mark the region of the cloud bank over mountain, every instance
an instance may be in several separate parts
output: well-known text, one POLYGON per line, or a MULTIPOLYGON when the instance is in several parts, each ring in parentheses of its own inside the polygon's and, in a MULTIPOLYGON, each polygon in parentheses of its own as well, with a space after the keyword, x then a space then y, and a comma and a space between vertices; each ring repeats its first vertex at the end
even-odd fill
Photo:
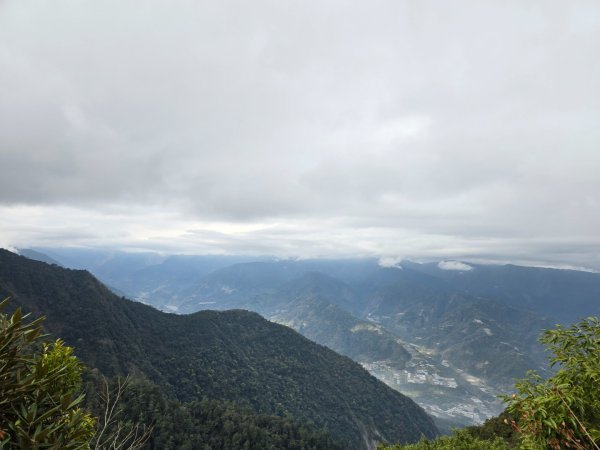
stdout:
POLYGON ((600 208, 597 194, 600 190, 600 59, 600 6, 592 2, 506 2, 491 4, 389 1, 371 3, 238 1, 212 3, 151 1, 56 2, 10 0, 0 3, 0 166, 0 245, 113 245, 170 251, 269 253, 285 256, 368 255, 572 264, 600 268, 600 208))

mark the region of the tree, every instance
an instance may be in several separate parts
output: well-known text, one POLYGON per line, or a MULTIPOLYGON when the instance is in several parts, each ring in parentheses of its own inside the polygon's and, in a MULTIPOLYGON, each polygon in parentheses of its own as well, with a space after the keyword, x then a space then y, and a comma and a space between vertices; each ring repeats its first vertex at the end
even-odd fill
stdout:
POLYGON ((502 438, 498 437, 492 440, 480 439, 474 436, 466 430, 455 430, 451 436, 441 436, 436 439, 430 440, 423 438, 418 443, 412 444, 388 446, 381 444, 378 446, 378 450, 506 450, 507 447, 502 438))
POLYGON ((144 447, 152 432, 154 426, 147 426, 143 424, 120 420, 120 417, 123 413, 121 401, 130 383, 130 376, 125 378, 117 377, 115 381, 111 384, 105 377, 102 377, 100 391, 98 394, 101 404, 102 411, 97 420, 97 432, 93 438, 91 447, 95 450, 119 450, 123 449, 132 450, 138 450, 144 447))
POLYGON ((532 371, 527 377, 516 384, 518 393, 504 398, 508 403, 507 411, 518 418, 512 424, 522 437, 522 448, 527 449, 550 448, 554 450, 564 448, 600 450, 600 324, 598 318, 587 318, 567 328, 560 326, 544 332, 540 340, 552 354, 550 364, 559 367, 554 375, 545 380, 532 371))
POLYGON ((26 317, 19 308, 9 317, 1 312, 6 306, 8 298, 0 303, 0 448, 40 449, 45 448, 60 449, 87 449, 94 434, 94 418, 79 407, 84 395, 79 395, 81 375, 83 367, 74 355, 72 348, 65 346, 61 340, 50 343, 41 343, 41 323, 43 318, 24 323, 26 317))

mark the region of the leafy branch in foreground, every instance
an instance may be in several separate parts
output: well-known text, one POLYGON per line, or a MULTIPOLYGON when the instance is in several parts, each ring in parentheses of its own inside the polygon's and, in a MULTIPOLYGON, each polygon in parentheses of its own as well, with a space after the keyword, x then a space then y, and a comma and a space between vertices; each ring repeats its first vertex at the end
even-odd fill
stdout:
POLYGON ((567 328, 558 325, 555 329, 545 331, 540 340, 552 353, 550 364, 559 368, 552 377, 545 379, 531 371, 526 378, 516 383, 518 394, 503 397, 508 404, 507 410, 518 418, 511 424, 522 436, 522 448, 527 449, 549 448, 556 450, 563 448, 600 450, 600 324, 598 318, 589 317, 567 328))
MULTIPOLYGON (((19 308, 9 317, 0 313, 0 448, 42 448, 81 449, 89 448, 89 442, 94 433, 94 418, 79 407, 84 396, 79 395, 82 366, 72 353, 72 348, 65 346, 60 339, 53 343, 40 345, 42 318, 24 324, 27 315, 23 316, 19 308)), ((7 305, 8 298, 0 303, 0 312, 7 305)))
POLYGON ((27 316, 18 309, 9 317, 1 312, 8 302, 8 298, 0 303, 0 448, 37 449, 41 448, 56 449, 136 450, 142 448, 153 428, 119 420, 121 409, 120 401, 128 384, 128 379, 118 379, 113 387, 104 379, 99 395, 102 416, 98 420, 81 408, 83 399, 81 379, 84 367, 73 354, 73 349, 67 346, 59 339, 51 343, 40 342, 42 338, 41 329, 43 317, 26 323, 27 316))

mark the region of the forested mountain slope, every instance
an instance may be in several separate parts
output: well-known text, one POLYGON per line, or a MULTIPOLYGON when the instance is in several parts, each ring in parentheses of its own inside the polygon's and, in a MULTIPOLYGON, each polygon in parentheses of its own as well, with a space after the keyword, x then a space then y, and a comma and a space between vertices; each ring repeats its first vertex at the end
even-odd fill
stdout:
POLYGON ((240 308, 258 312, 270 320, 288 325, 310 339, 327 346, 360 362, 374 375, 417 401, 431 413, 460 425, 477 423, 499 412, 501 407, 496 396, 512 387, 515 378, 522 377, 528 369, 546 370, 545 355, 536 341, 539 333, 557 323, 569 324, 580 317, 600 314, 600 274, 577 271, 502 265, 484 265, 453 261, 430 263, 401 262, 384 268, 374 259, 322 260, 277 260, 273 258, 255 258, 196 256, 129 255, 117 252, 99 257, 94 250, 51 249, 49 254, 62 263, 88 267, 106 282, 136 299, 152 304, 160 309, 187 313, 210 309, 218 310, 240 308))
MULTIPOLYGON (((395 388, 408 394, 431 412, 457 424, 476 423, 499 412, 501 407, 496 395, 511 389, 515 378, 521 377, 530 369, 545 370, 544 354, 537 343, 537 336, 542 329, 553 327, 554 322, 528 309, 516 308, 502 301, 470 294, 453 286, 440 276, 412 268, 385 268, 374 265, 340 263, 345 269, 337 272, 345 281, 321 272, 306 271, 320 266, 317 261, 286 261, 281 262, 237 264, 215 271, 201 280, 194 295, 186 296, 178 306, 184 311, 238 307, 255 311, 270 319, 290 326, 304 335, 360 362, 374 374, 395 388)), ((334 274, 332 262, 328 262, 322 268, 334 274)))
POLYGON ((13 297, 13 305, 22 306, 24 310, 48 317, 45 323, 47 330, 76 348, 76 353, 83 361, 109 375, 114 374, 136 373, 145 375, 171 397, 184 401, 212 398, 233 401, 263 413, 288 413, 295 417, 314 421, 317 426, 326 426, 335 439, 346 442, 350 448, 366 448, 376 441, 410 441, 437 433, 432 421, 414 402, 384 385, 351 360, 312 342, 286 327, 268 322, 257 314, 244 311, 205 311, 186 316, 166 314, 144 305, 117 297, 87 272, 64 269, 24 258, 0 249, 0 295, 13 297))

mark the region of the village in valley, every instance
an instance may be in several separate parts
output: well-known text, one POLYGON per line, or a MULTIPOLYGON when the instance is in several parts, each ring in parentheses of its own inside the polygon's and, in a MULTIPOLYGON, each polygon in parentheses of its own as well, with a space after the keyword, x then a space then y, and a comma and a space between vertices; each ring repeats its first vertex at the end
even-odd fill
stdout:
POLYGON ((468 425, 479 424, 502 411, 502 402, 497 398, 498 393, 485 384, 481 379, 472 376, 459 369, 453 367, 449 361, 443 359, 437 360, 434 355, 428 355, 416 346, 410 344, 405 346, 411 354, 411 359, 406 364, 404 368, 395 368, 392 361, 386 360, 362 363, 362 366, 372 374, 396 390, 411 397, 430 414, 453 423, 468 425))

